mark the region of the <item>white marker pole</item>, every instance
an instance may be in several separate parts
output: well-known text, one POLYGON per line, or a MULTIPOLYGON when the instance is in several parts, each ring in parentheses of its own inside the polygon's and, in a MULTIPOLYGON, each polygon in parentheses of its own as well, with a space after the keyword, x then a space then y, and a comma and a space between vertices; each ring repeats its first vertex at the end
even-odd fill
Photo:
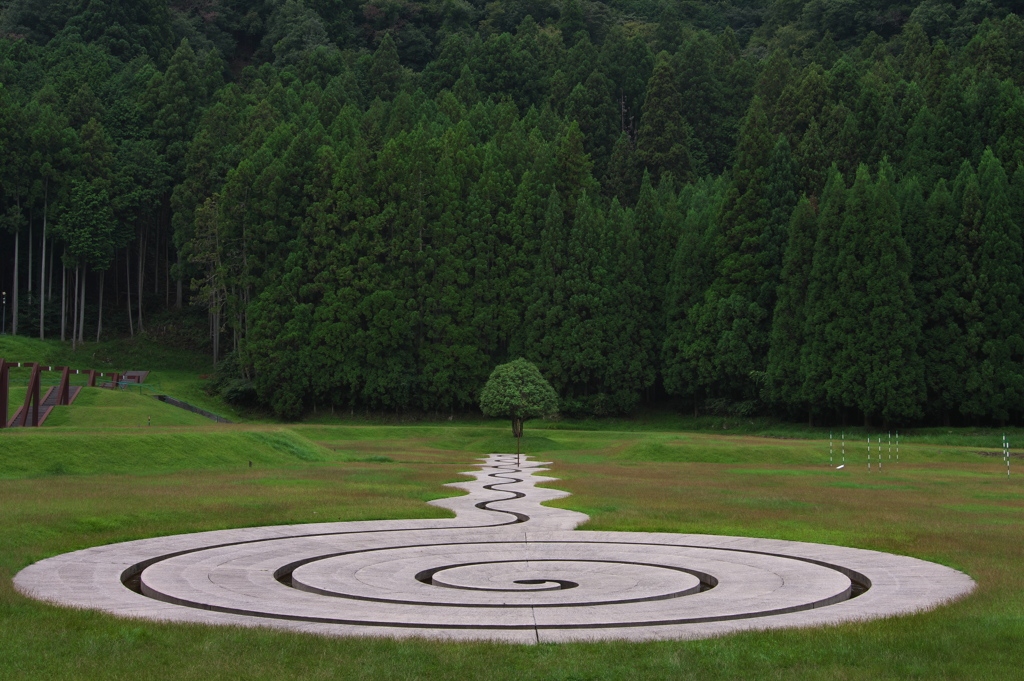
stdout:
POLYGON ((845 467, 845 431, 843 431, 841 436, 842 438, 842 462, 845 467))
POLYGON ((892 434, 890 430, 888 433, 888 459, 892 462, 892 434))
POLYGON ((883 471, 882 470, 881 447, 881 439, 879 434, 877 439, 878 449, 878 460, 879 472, 883 471))
POLYGON ((899 434, 897 430, 896 432, 896 461, 898 464, 899 460, 899 434))

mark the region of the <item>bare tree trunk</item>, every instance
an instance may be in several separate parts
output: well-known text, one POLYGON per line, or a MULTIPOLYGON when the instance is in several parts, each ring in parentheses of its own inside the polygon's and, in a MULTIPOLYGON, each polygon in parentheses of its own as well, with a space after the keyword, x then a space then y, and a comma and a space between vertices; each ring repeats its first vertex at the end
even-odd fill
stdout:
POLYGON ((27 288, 29 304, 31 304, 31 294, 33 290, 32 282, 33 282, 32 260, 33 242, 31 211, 30 212, 30 218, 28 224, 28 256, 27 260, 28 272, 27 281, 28 279, 27 288))
POLYGON ((134 337, 134 330, 133 313, 131 305, 131 298, 130 277, 131 273, 130 254, 130 246, 126 246, 125 250, 126 256, 126 282, 128 319, 130 327, 130 337, 134 337))
POLYGON ((81 290, 79 316, 79 342, 84 344, 84 326, 85 312, 86 290, 87 267, 83 263, 82 267, 81 290))
POLYGON ((53 272, 54 268, 53 261, 54 258, 53 253, 53 244, 51 239, 49 252, 50 254, 50 258, 48 266, 48 275, 47 298, 48 302, 52 302, 53 298, 52 290, 53 280, 53 272))
POLYGON ((219 359, 220 322, 220 311, 218 307, 213 314, 213 358, 214 366, 216 366, 219 359))
POLYGON ((19 250, 20 230, 15 232, 14 263, 13 289, 12 312, 12 335, 17 335, 18 329, 18 311, 19 289, 19 250))
POLYGON ((181 257, 180 253, 177 253, 177 262, 179 269, 179 274, 176 283, 176 298, 175 307, 181 310, 182 306, 183 288, 181 274, 181 257))
POLYGON ((45 339, 45 328, 44 324, 45 308, 45 293, 46 255, 46 236, 48 199, 48 184, 46 182, 44 192, 44 203, 43 226, 41 245, 41 252, 39 294, 39 337, 41 340, 45 339))
POLYGON ((74 288, 74 302, 72 314, 72 350, 76 349, 78 335, 77 332, 78 310, 79 302, 78 297, 79 287, 78 285, 80 273, 80 266, 76 266, 74 288))
POLYGON ((100 340, 102 328, 103 302, 105 275, 105 271, 101 271, 99 277, 99 289, 98 304, 99 302, 98 315, 96 340, 97 344, 100 340))
POLYGON ((144 255, 146 244, 146 233, 144 228, 139 240, 138 253, 138 273, 137 286, 138 324, 139 334, 143 333, 142 303, 144 279, 144 255))
POLYGON ((62 342, 66 340, 66 323, 67 303, 66 299, 67 287, 67 268, 62 263, 61 305, 61 340, 62 342))

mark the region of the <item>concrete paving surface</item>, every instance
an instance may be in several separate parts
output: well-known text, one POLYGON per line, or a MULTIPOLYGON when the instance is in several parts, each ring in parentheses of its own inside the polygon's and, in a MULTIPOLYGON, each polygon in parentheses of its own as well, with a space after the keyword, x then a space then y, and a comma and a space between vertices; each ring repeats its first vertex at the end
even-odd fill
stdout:
POLYGON ((914 558, 852 548, 787 541, 711 535, 574 531, 587 515, 540 505, 568 493, 535 485, 557 479, 540 475, 548 464, 494 453, 469 475, 474 480, 451 484, 467 495, 429 502, 456 512, 456 518, 313 524, 236 529, 156 538, 91 548, 43 560, 24 569, 13 580, 20 593, 57 604, 152 620, 269 627, 328 635, 405 637, 422 636, 460 640, 499 640, 522 643, 623 639, 635 640, 704 638, 749 629, 816 626, 905 614, 931 609, 972 592, 975 582, 961 572, 914 558))

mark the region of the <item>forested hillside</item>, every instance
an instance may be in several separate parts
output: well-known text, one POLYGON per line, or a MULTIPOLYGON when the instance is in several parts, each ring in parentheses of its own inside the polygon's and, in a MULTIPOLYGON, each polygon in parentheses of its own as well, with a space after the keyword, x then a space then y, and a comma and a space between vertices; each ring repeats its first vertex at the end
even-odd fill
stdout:
POLYGON ((1020 0, 951 2, 570 0, 370 0, 0 0, 0 281, 7 292, 6 331, 85 342, 107 334, 151 333, 151 323, 188 325, 188 308, 207 316, 209 352, 226 363, 232 400, 255 399, 288 419, 315 407, 451 411, 474 408, 480 390, 495 365, 523 355, 541 367, 570 415, 627 413, 641 403, 670 403, 695 412, 769 413, 824 422, 965 423, 1024 420, 1024 25, 1020 0))

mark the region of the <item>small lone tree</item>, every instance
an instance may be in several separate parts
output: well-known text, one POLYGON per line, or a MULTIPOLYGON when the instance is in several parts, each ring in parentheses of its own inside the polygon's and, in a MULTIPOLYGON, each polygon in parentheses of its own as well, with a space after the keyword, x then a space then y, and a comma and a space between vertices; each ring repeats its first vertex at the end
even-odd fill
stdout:
POLYGON ((481 393, 480 406, 485 415, 496 417, 505 416, 511 418, 513 435, 517 440, 517 455, 519 454, 520 444, 523 431, 523 424, 526 419, 546 416, 555 412, 558 406, 557 395, 552 387, 543 377, 535 365, 527 360, 522 358, 496 367, 489 378, 481 393))

